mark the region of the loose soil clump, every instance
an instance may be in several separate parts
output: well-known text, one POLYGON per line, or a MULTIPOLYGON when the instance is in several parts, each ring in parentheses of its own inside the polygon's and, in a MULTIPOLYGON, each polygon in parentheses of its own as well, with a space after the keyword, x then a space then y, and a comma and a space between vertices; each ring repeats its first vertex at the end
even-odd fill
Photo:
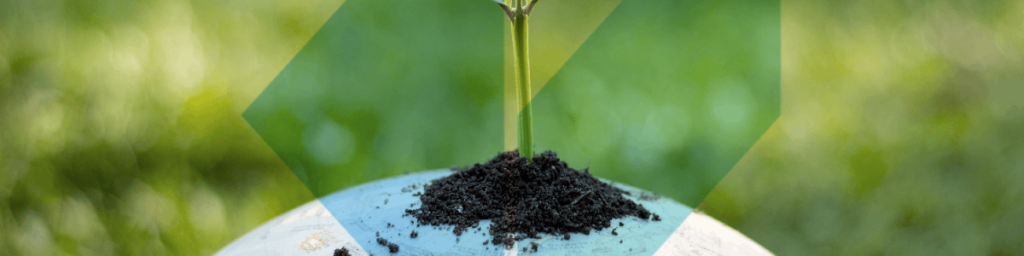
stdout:
POLYGON ((333 256, 351 256, 351 255, 348 249, 343 247, 344 248, 336 249, 334 252, 333 256))
POLYGON ((507 249, 517 240, 528 238, 537 238, 539 233, 559 234, 568 239, 570 233, 589 234, 591 230, 600 230, 611 227, 611 220, 628 216, 634 216, 646 220, 651 216, 651 212, 621 195, 627 192, 594 178, 587 169, 580 171, 569 167, 551 150, 535 156, 532 163, 518 156, 518 151, 501 152, 490 161, 464 168, 453 168, 454 174, 432 181, 430 185, 425 185, 419 208, 406 210, 406 214, 414 216, 421 223, 431 225, 455 225, 453 231, 457 236, 482 220, 491 220, 490 232, 492 244, 505 244, 507 249))
POLYGON ((399 246, 393 243, 387 242, 389 241, 383 238, 377 238, 377 243, 383 246, 385 246, 389 248, 389 252, 392 253, 397 253, 399 250, 399 246))

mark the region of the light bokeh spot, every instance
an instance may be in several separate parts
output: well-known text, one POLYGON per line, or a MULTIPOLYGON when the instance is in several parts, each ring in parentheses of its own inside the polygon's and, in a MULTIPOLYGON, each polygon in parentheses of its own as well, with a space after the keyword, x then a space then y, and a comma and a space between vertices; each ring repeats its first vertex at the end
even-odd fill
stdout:
POLYGON ((336 165, 345 163, 352 157, 355 146, 355 138, 347 128, 341 126, 329 119, 323 119, 320 122, 308 127, 303 131, 302 140, 304 146, 307 152, 319 163, 325 165, 336 165))

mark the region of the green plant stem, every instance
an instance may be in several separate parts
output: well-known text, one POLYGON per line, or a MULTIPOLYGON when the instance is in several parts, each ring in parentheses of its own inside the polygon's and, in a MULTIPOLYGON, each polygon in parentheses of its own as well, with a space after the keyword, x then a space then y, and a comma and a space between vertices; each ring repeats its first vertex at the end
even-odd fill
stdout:
POLYGON ((532 124, 531 93, 529 67, 528 44, 528 15, 519 11, 512 20, 513 47, 515 63, 517 88, 516 89, 518 106, 520 110, 518 124, 518 143, 520 156, 528 159, 531 163, 533 158, 532 147, 533 137, 532 124))

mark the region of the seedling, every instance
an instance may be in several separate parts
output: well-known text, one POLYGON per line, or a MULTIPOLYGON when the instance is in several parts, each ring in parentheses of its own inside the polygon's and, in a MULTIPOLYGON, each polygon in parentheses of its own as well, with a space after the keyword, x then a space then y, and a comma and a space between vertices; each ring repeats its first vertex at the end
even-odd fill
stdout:
POLYGON ((531 94, 529 68, 528 41, 528 18, 532 11, 538 0, 500 0, 492 0, 500 6, 511 21, 516 79, 517 106, 520 111, 518 117, 518 146, 520 155, 532 163, 532 111, 530 102, 531 94))

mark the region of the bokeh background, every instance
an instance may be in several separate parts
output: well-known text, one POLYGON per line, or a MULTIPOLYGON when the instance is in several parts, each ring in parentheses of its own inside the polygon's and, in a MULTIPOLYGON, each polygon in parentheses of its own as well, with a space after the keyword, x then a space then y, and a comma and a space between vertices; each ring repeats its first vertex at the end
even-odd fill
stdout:
MULTIPOLYGON (((315 198, 240 115, 338 8, 343 1, 0 1, 0 255, 206 255, 270 218, 315 198)), ((1024 90, 1024 1, 804 1, 781 1, 782 115, 699 207, 780 255, 852 255, 875 254, 916 255, 1015 255, 1024 249, 1024 90)), ((397 169, 391 173, 371 173, 361 179, 371 180, 402 172, 397 169)), ((627 170, 602 170, 607 177, 628 176, 627 170)), ((652 183, 662 182, 664 175, 642 175, 652 183)), ((570 56, 575 49, 570 47, 548 56, 570 56)), ((588 36, 568 33, 564 40, 588 36)))
POLYGON ((781 255, 1024 255, 1024 41, 1024 1, 782 1, 782 115, 699 207, 781 255))

